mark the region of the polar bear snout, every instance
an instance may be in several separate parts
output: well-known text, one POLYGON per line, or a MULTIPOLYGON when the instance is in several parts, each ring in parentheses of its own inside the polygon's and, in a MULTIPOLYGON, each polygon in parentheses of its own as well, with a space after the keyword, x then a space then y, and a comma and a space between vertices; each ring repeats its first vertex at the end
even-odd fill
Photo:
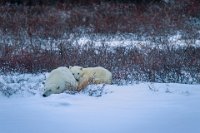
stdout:
POLYGON ((49 96, 49 94, 50 96, 52 91, 50 90, 48 90, 44 92, 42 96, 45 97, 49 96))
POLYGON ((47 97, 47 95, 45 94, 41 95, 44 97, 47 97))

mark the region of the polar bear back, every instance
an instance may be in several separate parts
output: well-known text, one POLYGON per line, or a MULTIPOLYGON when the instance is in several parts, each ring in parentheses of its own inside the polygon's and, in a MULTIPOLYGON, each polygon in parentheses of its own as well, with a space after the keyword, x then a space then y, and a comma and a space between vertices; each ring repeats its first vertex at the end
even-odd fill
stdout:
POLYGON ((54 84, 59 85, 63 87, 66 87, 64 86, 66 82, 68 82, 73 86, 77 86, 76 79, 75 81, 74 77, 71 72, 67 67, 58 67, 58 68, 51 71, 46 81, 46 85, 49 85, 54 84))
POLYGON ((83 76, 82 78, 84 79, 91 78, 95 79, 93 80, 97 82, 95 83, 106 83, 111 84, 112 80, 112 73, 106 69, 102 67, 89 67, 87 68, 83 68, 83 76))

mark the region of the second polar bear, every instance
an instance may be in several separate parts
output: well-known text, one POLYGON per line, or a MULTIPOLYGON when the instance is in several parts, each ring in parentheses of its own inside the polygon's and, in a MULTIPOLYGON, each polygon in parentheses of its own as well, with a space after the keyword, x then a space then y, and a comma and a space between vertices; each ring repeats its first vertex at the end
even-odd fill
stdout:
POLYGON ((71 71, 76 80, 77 80, 79 85, 78 86, 78 90, 84 89, 87 85, 91 83, 94 84, 99 84, 103 83, 107 84, 111 84, 112 80, 112 73, 108 70, 102 67, 91 67, 85 68, 78 66, 70 66, 69 68, 71 71))
POLYGON ((43 96, 46 97, 52 94, 58 94, 63 92, 67 90, 76 90, 78 85, 78 82, 77 84, 76 80, 72 74, 72 73, 69 69, 68 67, 59 67, 55 69, 50 72, 45 82, 44 92, 43 96))

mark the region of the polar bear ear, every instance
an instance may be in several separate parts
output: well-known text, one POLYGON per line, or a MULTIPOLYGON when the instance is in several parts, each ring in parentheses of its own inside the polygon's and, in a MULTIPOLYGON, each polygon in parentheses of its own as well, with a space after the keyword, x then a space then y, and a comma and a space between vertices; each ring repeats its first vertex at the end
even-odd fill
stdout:
POLYGON ((69 69, 73 68, 71 67, 73 66, 69 66, 69 69))
POLYGON ((83 70, 83 67, 81 67, 80 70, 83 70))

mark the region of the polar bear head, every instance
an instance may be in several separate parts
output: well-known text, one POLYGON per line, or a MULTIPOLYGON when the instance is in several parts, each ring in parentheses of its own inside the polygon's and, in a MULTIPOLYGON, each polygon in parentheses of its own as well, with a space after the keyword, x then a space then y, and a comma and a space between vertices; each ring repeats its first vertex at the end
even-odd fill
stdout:
POLYGON ((43 97, 46 97, 52 94, 59 94, 64 92, 66 90, 64 88, 57 86, 51 85, 53 86, 45 87, 44 90, 43 97))
POLYGON ((79 82, 80 79, 83 75, 83 67, 77 66, 69 66, 69 68, 77 82, 79 82))

